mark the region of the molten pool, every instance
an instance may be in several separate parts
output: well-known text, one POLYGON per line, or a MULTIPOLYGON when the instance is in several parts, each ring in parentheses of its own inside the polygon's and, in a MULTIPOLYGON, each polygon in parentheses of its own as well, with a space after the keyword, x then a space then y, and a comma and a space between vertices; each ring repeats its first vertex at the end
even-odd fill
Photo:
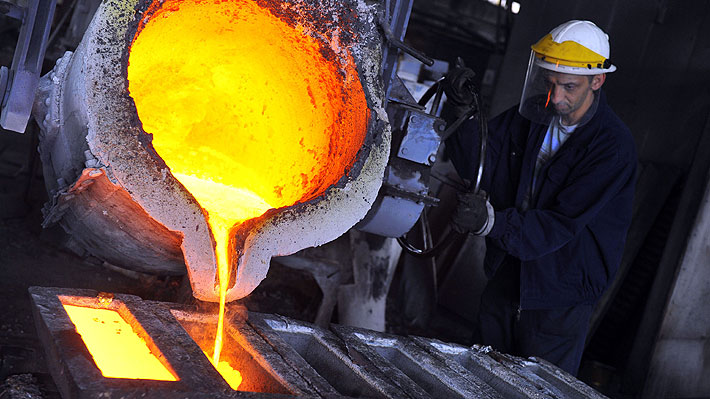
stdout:
POLYGON ((118 312, 109 309, 85 307, 63 304, 64 308, 93 358, 96 365, 104 377, 113 378, 138 379, 173 381, 178 380, 160 361, 150 350, 145 341, 121 316, 118 312))

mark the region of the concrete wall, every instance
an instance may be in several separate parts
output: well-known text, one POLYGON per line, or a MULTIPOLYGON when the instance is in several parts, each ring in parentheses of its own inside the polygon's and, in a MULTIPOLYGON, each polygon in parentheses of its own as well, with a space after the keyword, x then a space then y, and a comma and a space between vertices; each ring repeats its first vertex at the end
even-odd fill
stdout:
POLYGON ((650 370, 642 397, 648 398, 679 397, 707 397, 710 393, 710 320, 707 299, 710 294, 710 211, 710 185, 703 196, 702 207, 691 233, 668 303, 663 313, 664 317, 652 356, 650 370))

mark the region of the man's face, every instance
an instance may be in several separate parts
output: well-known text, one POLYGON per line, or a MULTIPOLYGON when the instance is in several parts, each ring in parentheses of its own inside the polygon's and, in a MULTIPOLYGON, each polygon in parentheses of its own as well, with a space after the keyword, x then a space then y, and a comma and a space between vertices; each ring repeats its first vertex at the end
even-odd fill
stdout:
POLYGON ((568 74, 550 71, 545 71, 544 78, 548 93, 547 105, 552 105, 557 113, 561 116, 562 120, 565 124, 575 124, 584 114, 589 108, 593 101, 593 91, 601 87, 604 80, 605 75, 597 75, 589 76, 568 74))

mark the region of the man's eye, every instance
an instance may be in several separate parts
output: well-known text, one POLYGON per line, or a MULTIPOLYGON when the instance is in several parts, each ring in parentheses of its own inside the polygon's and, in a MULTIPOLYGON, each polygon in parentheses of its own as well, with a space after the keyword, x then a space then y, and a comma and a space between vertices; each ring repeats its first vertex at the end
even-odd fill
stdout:
POLYGON ((569 91, 573 90, 576 86, 572 84, 566 84, 568 85, 564 85, 565 89, 569 91))

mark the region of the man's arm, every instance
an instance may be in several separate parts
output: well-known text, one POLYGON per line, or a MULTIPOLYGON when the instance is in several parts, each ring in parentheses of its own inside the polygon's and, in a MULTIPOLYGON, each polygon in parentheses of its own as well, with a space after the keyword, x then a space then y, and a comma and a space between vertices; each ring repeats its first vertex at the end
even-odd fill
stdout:
POLYGON ((635 151, 630 143, 619 143, 614 140, 608 140, 604 145, 592 150, 584 162, 572 171, 568 180, 550 205, 543 209, 532 209, 522 212, 512 208, 496 211, 494 226, 488 236, 494 244, 510 254, 522 260, 533 260, 557 250, 573 239, 612 200, 624 190, 631 190, 632 195, 636 163, 635 151))

